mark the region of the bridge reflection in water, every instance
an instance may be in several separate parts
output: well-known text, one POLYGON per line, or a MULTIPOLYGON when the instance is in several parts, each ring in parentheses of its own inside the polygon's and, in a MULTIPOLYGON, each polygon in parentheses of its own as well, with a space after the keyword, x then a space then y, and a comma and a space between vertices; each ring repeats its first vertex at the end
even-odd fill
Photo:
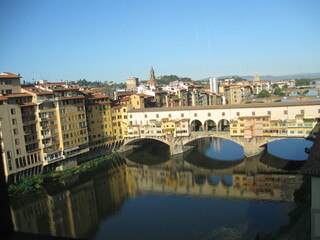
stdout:
POLYGON ((293 168, 291 170, 285 165, 274 165, 274 159, 269 164, 267 153, 263 153, 258 156, 227 161, 212 159, 198 152, 202 145, 183 155, 170 156, 168 148, 157 145, 148 146, 129 155, 117 158, 104 164, 98 168, 69 178, 56 185, 46 189, 46 194, 35 199, 12 202, 12 213, 16 231, 31 232, 56 236, 79 238, 98 238, 99 224, 121 210, 127 199, 143 194, 151 193, 153 194, 193 196, 209 198, 258 200, 267 201, 294 202, 293 192, 300 187, 302 180, 300 176, 294 175, 297 169, 293 168))

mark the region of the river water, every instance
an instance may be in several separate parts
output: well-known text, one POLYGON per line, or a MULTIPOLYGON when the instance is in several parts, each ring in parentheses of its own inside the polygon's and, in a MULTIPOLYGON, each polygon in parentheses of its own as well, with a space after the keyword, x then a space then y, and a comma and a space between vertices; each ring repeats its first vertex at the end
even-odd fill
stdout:
MULTIPOLYGON (((310 147, 310 142, 306 141, 292 142, 282 141, 273 146, 268 146, 268 150, 257 156, 245 159, 242 147, 230 141, 217 138, 204 138, 195 143, 193 149, 182 155, 170 156, 168 148, 160 143, 150 144, 134 152, 107 162, 96 168, 69 178, 58 184, 48 188, 45 195, 11 202, 13 219, 17 231, 76 238, 96 239, 250 239, 259 234, 260 239, 283 239, 284 234, 290 235, 290 230, 285 231, 282 229, 290 229, 290 212, 296 208, 294 192, 302 186, 303 178, 297 173, 307 156, 304 152, 304 147, 310 147), (293 143, 299 148, 293 161, 290 149, 293 143), (278 149, 283 149, 282 155, 277 157, 278 149)), ((301 239, 301 235, 295 235, 292 239, 301 239)))

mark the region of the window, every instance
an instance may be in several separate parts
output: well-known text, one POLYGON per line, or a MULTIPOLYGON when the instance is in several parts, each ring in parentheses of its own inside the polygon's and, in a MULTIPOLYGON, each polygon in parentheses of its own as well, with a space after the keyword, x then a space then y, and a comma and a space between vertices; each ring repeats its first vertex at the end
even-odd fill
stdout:
POLYGON ((18 130, 19 129, 15 128, 13 130, 14 135, 18 135, 18 130))
POLYGON ((252 115, 253 116, 255 116, 255 112, 253 110, 252 115))
POLYGON ((237 130, 233 130, 233 133, 237 133, 237 130))
POLYGON ((145 114, 144 117, 147 118, 147 114, 145 114))
POLYGON ((16 154, 19 155, 21 154, 21 150, 19 149, 20 148, 16 149, 16 154))
POLYGON ((12 124, 15 125, 17 124, 17 120, 16 119, 12 119, 12 124))
POLYGON ((181 117, 184 117, 184 115, 185 114, 181 113, 181 117))
POLYGON ((130 118, 132 118, 132 114, 130 114, 130 118))
POLYGON ((14 108, 13 108, 10 110, 12 115, 16 114, 16 112, 14 108))
POLYGON ((271 115, 271 111, 267 111, 267 115, 271 116, 269 115, 271 115))
POLYGON ((197 113, 194 113, 194 117, 197 117, 197 113))
POLYGON ((306 112, 304 110, 300 110, 300 113, 303 114, 306 112))
POLYGON ((288 114, 287 110, 284 110, 284 115, 287 115, 288 114))
POLYGON ((19 145, 19 139, 15 139, 15 145, 19 145))
POLYGON ((207 113, 208 117, 211 117, 211 113, 207 113))
POLYGON ((159 118, 159 114, 156 114, 156 118, 159 118))
POLYGON ((225 116, 225 112, 222 112, 222 116, 225 116))
POLYGON ((240 112, 236 112, 236 116, 240 116, 240 112))

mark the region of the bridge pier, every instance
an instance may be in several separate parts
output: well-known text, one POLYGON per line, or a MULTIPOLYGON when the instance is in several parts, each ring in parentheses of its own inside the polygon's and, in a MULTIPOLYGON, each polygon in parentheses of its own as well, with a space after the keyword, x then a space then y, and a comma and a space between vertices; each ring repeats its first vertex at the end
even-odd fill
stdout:
POLYGON ((178 141, 180 142, 176 142, 170 143, 170 153, 171 155, 175 155, 183 153, 195 147, 196 146, 192 146, 184 145, 182 141, 178 141))

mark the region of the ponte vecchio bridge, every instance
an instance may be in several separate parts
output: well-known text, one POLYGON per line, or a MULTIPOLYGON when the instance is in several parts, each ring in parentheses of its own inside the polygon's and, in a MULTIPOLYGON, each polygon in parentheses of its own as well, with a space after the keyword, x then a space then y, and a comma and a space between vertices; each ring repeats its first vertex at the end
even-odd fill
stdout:
MULTIPOLYGON (((228 105, 186 107, 166 108, 154 108, 136 109, 130 110, 128 114, 129 118, 129 125, 140 126, 149 124, 151 119, 160 121, 164 118, 175 119, 187 119, 191 122, 191 127, 194 131, 194 123, 198 123, 204 126, 204 132, 193 132, 186 136, 171 137, 165 136, 151 136, 145 137, 137 136, 126 138, 121 150, 126 150, 135 145, 139 145, 138 142, 145 139, 151 139, 165 143, 170 147, 170 151, 172 155, 181 153, 191 147, 187 145, 196 139, 206 137, 219 137, 234 141, 244 147, 244 154, 249 157, 257 154, 261 152, 265 144, 272 141, 289 138, 285 136, 270 137, 272 136, 260 136, 249 139, 242 137, 235 137, 230 135, 230 131, 223 132, 221 128, 225 122, 229 122, 236 120, 240 117, 253 116, 270 116, 272 120, 277 120, 286 121, 295 119, 297 115, 302 115, 307 118, 320 118, 320 101, 312 101, 308 102, 286 102, 276 103, 254 104, 228 105), (216 127, 216 131, 206 131, 210 122, 216 127)), ((306 138, 302 136, 294 138, 306 138)))

